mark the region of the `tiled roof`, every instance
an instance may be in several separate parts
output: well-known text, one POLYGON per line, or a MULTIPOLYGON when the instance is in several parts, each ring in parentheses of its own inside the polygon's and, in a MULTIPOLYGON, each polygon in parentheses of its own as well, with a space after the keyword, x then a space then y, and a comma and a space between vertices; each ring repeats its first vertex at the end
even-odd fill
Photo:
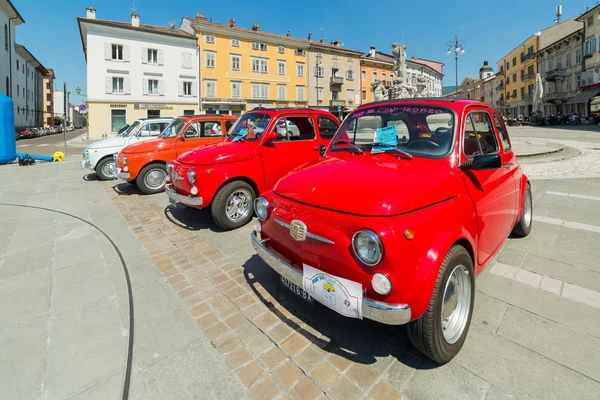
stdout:
POLYGON ((201 24, 205 26, 211 26, 238 32, 252 34, 279 39, 289 40, 311 46, 352 53, 362 54, 362 51, 353 50, 327 43, 322 43, 319 41, 315 41, 297 38, 289 36, 276 34, 260 31, 261 30, 256 31, 251 29, 234 26, 233 27, 225 24, 216 23, 199 18, 194 19, 187 17, 197 24, 201 24))
POLYGON ((182 30, 175 28, 166 27, 142 24, 138 27, 132 26, 130 22, 122 22, 105 20, 95 19, 78 18, 79 21, 93 24, 97 24, 101 25, 134 30, 151 33, 155 33, 174 36, 192 39, 196 40, 195 39, 195 35, 190 34, 182 30))

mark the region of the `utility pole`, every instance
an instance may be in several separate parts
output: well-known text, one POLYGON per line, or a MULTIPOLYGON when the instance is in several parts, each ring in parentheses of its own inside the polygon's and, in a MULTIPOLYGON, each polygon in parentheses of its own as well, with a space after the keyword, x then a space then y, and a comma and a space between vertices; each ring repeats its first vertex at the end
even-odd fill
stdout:
POLYGON ((68 106, 67 97, 67 86, 65 81, 64 83, 64 119, 63 124, 64 132, 63 130, 64 146, 64 152, 65 158, 67 155, 67 117, 68 113, 67 104, 68 106))

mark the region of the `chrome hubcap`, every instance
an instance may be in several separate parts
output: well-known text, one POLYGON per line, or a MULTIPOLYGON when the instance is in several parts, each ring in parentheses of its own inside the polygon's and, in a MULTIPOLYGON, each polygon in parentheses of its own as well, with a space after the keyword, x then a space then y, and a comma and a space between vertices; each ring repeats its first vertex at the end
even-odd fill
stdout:
POLYGON ((447 282, 444 290, 441 319, 444 338, 448 344, 452 344, 456 343, 462 335, 466 326, 469 315, 471 303, 471 285, 470 274, 467 268, 462 265, 458 265, 453 270, 447 282))
POLYGON ((144 180, 147 186, 152 189, 156 189, 164 185, 166 174, 163 170, 156 169, 152 169, 146 176, 144 180))
POLYGON ((532 219, 532 204, 531 195, 529 191, 526 192, 526 193, 524 205, 524 221, 527 227, 529 227, 531 223, 532 219))
POLYGON ((104 164, 102 168, 102 171, 105 176, 108 176, 113 177, 113 172, 115 168, 115 163, 113 162, 109 162, 105 164, 104 164))
POLYGON ((252 196, 247 190, 243 189, 239 189, 230 195, 227 201, 226 208, 226 215, 231 221, 236 222, 242 220, 248 216, 251 211, 251 202, 252 196))

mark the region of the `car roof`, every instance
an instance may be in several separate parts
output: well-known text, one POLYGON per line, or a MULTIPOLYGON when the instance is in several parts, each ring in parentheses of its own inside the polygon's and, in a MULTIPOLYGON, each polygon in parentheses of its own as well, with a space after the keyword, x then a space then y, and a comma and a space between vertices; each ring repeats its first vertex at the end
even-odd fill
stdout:
POLYGON ((219 114, 197 114, 199 115, 185 116, 181 116, 178 118, 192 119, 196 119, 200 120, 207 119, 220 119, 233 120, 231 121, 237 120, 238 117, 234 116, 235 115, 219 114))
POLYGON ((476 105, 491 108, 491 106, 487 103, 475 100, 455 97, 427 97, 423 98, 408 98, 385 100, 364 104, 356 108, 358 110, 371 107, 375 105, 396 104, 417 104, 421 103, 440 106, 464 108, 476 105))
POLYGON ((265 112, 275 114, 281 113, 296 114, 304 114, 308 113, 315 114, 326 115, 328 116, 333 115, 328 111, 310 108, 268 108, 258 107, 248 111, 249 112, 265 112))

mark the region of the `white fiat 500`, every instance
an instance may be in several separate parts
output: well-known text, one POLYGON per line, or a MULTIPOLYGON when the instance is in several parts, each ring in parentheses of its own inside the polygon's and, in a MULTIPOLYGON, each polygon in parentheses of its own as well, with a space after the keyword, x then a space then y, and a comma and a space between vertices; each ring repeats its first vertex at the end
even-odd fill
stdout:
POLYGON ((113 175, 114 163, 113 154, 119 152, 127 145, 142 141, 150 140, 158 137, 165 128, 171 122, 172 118, 154 118, 152 119, 140 119, 133 122, 128 129, 120 133, 115 137, 96 142, 88 146, 83 153, 83 159, 81 162, 81 167, 95 171, 101 180, 108 180, 115 179, 113 175))

